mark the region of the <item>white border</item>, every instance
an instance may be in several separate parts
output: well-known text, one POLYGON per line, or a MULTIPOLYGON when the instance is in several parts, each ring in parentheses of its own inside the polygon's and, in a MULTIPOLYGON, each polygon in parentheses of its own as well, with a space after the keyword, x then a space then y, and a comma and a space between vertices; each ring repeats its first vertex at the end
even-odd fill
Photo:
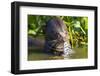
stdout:
POLYGON ((94 64, 94 11, 90 10, 81 10, 67 9, 51 8, 35 7, 29 7, 21 6, 20 9, 20 70, 38 69, 54 68, 68 67, 72 67, 87 66, 93 66, 94 64), (88 59, 76 59, 60 60, 54 60, 38 61, 27 61, 28 54, 27 47, 27 16, 28 14, 39 15, 53 15, 68 16, 87 16, 88 18, 88 29, 89 27, 88 32, 88 59))

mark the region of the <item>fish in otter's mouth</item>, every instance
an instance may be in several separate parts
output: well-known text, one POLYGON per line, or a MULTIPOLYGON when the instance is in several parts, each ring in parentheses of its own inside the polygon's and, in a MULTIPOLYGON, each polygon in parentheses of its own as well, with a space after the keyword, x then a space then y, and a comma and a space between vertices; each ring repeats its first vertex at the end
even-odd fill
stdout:
POLYGON ((73 53, 74 53, 74 52, 69 44, 70 43, 65 42, 63 43, 57 44, 59 45, 51 49, 54 50, 54 52, 53 50, 54 55, 60 56, 64 56, 64 57, 68 56, 73 53))
POLYGON ((46 25, 45 34, 45 42, 44 51, 49 52, 53 52, 54 55, 63 56, 67 56, 71 54, 72 52, 73 54, 73 49, 72 51, 71 46, 69 42, 69 38, 67 28, 63 21, 64 20, 62 20, 59 18, 56 18, 49 20, 46 25))

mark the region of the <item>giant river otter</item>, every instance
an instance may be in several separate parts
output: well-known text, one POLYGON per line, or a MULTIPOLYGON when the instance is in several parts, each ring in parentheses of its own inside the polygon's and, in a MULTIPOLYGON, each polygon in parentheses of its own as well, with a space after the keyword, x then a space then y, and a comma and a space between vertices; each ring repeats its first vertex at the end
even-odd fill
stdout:
POLYGON ((55 55, 62 56, 67 56, 71 54, 72 52, 73 54, 73 49, 72 51, 71 46, 69 42, 69 38, 67 28, 63 21, 64 20, 60 20, 62 19, 55 17, 57 18, 54 18, 48 21, 46 25, 45 32, 45 40, 44 51, 48 53, 51 53, 55 55))

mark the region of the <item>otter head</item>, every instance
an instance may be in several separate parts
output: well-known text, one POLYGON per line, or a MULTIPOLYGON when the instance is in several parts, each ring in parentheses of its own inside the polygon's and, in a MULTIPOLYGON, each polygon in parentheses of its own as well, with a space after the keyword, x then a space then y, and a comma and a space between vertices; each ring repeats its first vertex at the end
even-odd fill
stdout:
POLYGON ((69 45, 68 34, 67 27, 66 26, 63 21, 64 20, 62 20, 59 18, 55 18, 50 20, 47 22, 46 28, 46 32, 45 30, 46 34, 46 39, 45 50, 52 52, 56 55, 61 55, 59 56, 63 55, 64 51, 64 42, 68 42, 69 45))

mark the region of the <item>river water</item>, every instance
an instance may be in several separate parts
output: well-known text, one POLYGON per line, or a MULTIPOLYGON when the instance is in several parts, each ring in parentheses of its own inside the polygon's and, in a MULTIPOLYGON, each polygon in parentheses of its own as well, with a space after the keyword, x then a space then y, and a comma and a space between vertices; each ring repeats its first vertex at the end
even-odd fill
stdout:
POLYGON ((35 39, 31 37, 28 37, 28 42, 32 43, 29 45, 28 43, 28 55, 27 59, 28 61, 41 60, 53 60, 66 59, 81 59, 88 58, 88 49, 86 45, 83 49, 82 47, 78 48, 73 48, 73 51, 76 52, 72 54, 68 57, 58 56, 51 55, 46 53, 44 53, 42 49, 43 49, 44 45, 45 42, 43 41, 45 41, 44 38, 40 38, 40 37, 35 39))
POLYGON ((58 56, 50 55, 45 53, 39 49, 28 49, 28 61, 41 60, 53 60, 66 59, 81 59, 88 58, 88 52, 87 48, 74 48, 72 49, 76 52, 68 57, 58 56))

